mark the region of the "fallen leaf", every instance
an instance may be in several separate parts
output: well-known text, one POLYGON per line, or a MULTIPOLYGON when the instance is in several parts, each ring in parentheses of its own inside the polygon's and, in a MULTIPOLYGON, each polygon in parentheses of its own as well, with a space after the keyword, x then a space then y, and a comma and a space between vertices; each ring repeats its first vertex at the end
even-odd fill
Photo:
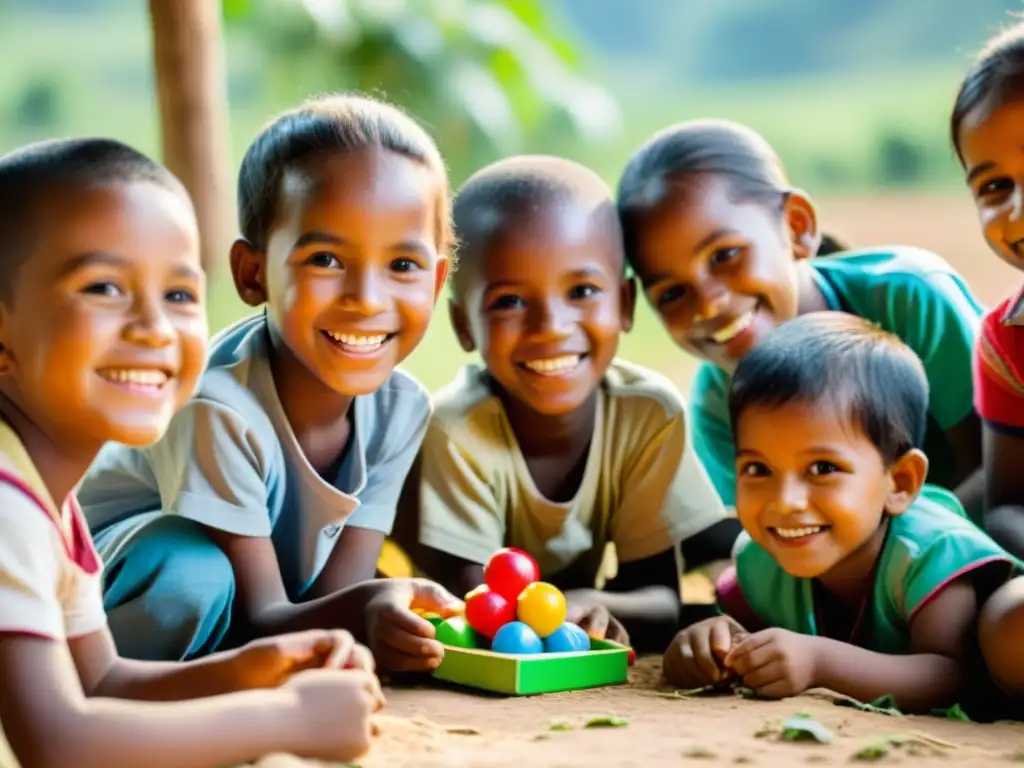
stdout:
POLYGON ((827 728, 815 720, 809 714, 801 713, 783 722, 781 728, 781 739, 787 741, 813 740, 824 744, 831 743, 834 738, 833 733, 827 728))
POLYGON ((711 750, 701 746, 692 746, 683 750, 682 755, 684 757, 699 759, 714 759, 717 755, 711 750))
POLYGON ((447 733, 455 735, 479 735, 482 733, 477 729, 470 726, 446 726, 443 730, 447 733))
POLYGON ((620 727, 626 727, 630 722, 626 719, 621 717, 604 715, 602 716, 595 716, 588 719, 584 725, 585 728, 620 727))
POLYGON ((885 695, 869 703, 864 703, 850 697, 845 697, 834 700, 834 704, 840 706, 851 707, 862 711, 891 716, 905 716, 896 705, 894 697, 890 695, 885 695))
POLYGON ((553 721, 549 724, 549 731, 570 731, 574 730, 576 726, 572 722, 561 720, 553 721))

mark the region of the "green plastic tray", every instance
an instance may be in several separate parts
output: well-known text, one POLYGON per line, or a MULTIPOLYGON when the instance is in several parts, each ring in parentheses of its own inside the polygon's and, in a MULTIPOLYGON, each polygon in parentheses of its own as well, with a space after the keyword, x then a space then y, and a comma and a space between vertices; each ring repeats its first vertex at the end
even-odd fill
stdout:
POLYGON ((445 657, 432 677, 451 683, 502 694, 517 695, 531 695, 590 688, 624 683, 627 679, 629 649, 606 641, 591 639, 591 651, 584 652, 519 655, 500 654, 485 650, 463 648, 445 645, 445 657))

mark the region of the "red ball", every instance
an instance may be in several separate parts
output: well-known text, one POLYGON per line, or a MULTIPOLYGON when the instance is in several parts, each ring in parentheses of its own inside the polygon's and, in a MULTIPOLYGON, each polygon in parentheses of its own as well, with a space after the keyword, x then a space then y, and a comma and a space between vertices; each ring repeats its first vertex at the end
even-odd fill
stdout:
POLYGON ((516 619, 516 604, 507 600, 502 596, 486 587, 479 588, 468 595, 465 604, 465 615, 467 623, 476 631, 488 638, 492 638, 502 626, 516 619))
POLYGON ((524 551, 514 548, 504 548, 499 550, 491 557, 484 570, 484 580, 491 590, 498 593, 514 604, 525 587, 541 579, 539 567, 534 558, 524 551))

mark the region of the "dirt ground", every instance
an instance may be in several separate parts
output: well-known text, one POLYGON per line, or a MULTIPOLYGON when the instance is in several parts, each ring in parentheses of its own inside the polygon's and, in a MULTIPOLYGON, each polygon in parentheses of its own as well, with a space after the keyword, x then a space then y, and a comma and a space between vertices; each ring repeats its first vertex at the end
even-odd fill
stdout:
MULTIPOLYGON (((748 764, 785 768, 791 766, 857 764, 857 752, 895 736, 904 737, 901 747, 890 744, 878 763, 923 766, 982 766, 1024 762, 1024 724, 981 725, 929 717, 888 717, 834 705, 835 698, 824 692, 777 702, 753 701, 730 696, 671 699, 660 690, 660 659, 649 657, 632 668, 628 686, 526 698, 494 697, 437 686, 387 690, 389 705, 380 719, 381 732, 370 754, 358 764, 364 768, 484 766, 546 768, 613 766, 748 764), (804 712, 835 734, 830 744, 788 742, 778 739, 778 724, 804 712), (615 715, 629 722, 621 727, 584 729, 585 720, 594 715, 615 715), (573 730, 551 730, 551 722, 572 722, 573 730)), ((967 191, 929 197, 885 194, 864 198, 818 199, 822 227, 854 245, 915 244, 945 256, 966 278, 983 303, 994 304, 1024 280, 1024 276, 999 262, 982 241, 967 191)), ((688 602, 711 600, 708 584, 693 578, 684 587, 688 602)), ((263 760, 266 767, 302 764, 288 758, 263 760)))
MULTIPOLYGON (((889 753, 875 761, 882 765, 948 766, 955 761, 970 767, 1024 762, 1024 724, 981 725, 929 717, 895 717, 861 712, 837 705, 826 691, 777 702, 754 701, 732 696, 669 698, 660 688, 660 659, 648 657, 631 670, 629 685, 527 698, 502 698, 442 688, 389 689, 387 714, 380 717, 381 733, 369 755, 357 763, 364 768, 414 768, 469 766, 550 768, 672 765, 750 764, 775 767, 858 763, 857 753, 878 743, 888 744, 889 753), (805 713, 832 732, 834 739, 828 744, 781 741, 777 729, 784 720, 805 713), (609 715, 628 721, 621 727, 582 728, 589 717, 609 715), (551 730, 552 722, 574 724, 572 731, 551 730)), ((283 768, 301 763, 286 758, 263 760, 264 768, 283 768)))

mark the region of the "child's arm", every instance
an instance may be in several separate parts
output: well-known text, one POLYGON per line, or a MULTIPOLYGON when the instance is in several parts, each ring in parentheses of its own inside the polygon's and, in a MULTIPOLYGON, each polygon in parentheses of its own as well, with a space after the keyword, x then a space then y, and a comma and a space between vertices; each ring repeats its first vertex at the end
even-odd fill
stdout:
POLYGON ((961 661, 978 606, 971 577, 962 577, 946 587, 919 610, 909 623, 913 653, 906 655, 882 654, 828 638, 803 635, 776 628, 755 633, 732 649, 723 663, 742 678, 743 683, 762 696, 773 698, 796 695, 814 687, 824 687, 866 703, 890 694, 902 711, 923 712, 954 703, 964 683, 961 661))
POLYGON ((1006 307, 1000 306, 985 318, 974 355, 975 405, 983 420, 982 446, 984 461, 984 529, 999 543, 1018 558, 1024 557, 1024 385, 1015 372, 1020 362, 1024 362, 1024 332, 1018 327, 1007 327, 1001 322, 1006 307))
POLYGON ((325 668, 334 669, 353 668, 372 673, 375 667, 370 652, 364 647, 356 645, 352 636, 344 631, 315 630, 253 641, 237 650, 218 653, 190 662, 160 662, 138 661, 119 657, 109 628, 104 628, 70 640, 68 644, 85 694, 90 697, 107 697, 145 701, 183 701, 251 689, 277 687, 295 674, 306 669, 325 668))
POLYGON ((308 680, 299 680, 278 689, 243 692, 184 703, 132 703, 110 699, 86 699, 67 645, 62 642, 34 636, 5 633, 0 638, 0 720, 13 751, 24 768, 62 768, 71 764, 82 768, 136 768, 208 768, 249 762, 271 752, 288 752, 327 759, 352 760, 367 750, 369 739, 368 715, 374 705, 368 675, 362 672, 331 672, 311 690, 308 680), (318 710, 330 706, 327 716, 318 710))
POLYGON ((348 519, 323 569, 309 590, 309 597, 322 597, 375 577, 382 547, 385 537, 392 533, 403 485, 417 456, 428 426, 430 413, 425 404, 418 420, 408 417, 388 429, 386 445, 368 468, 366 483, 359 495, 359 506, 348 519))

